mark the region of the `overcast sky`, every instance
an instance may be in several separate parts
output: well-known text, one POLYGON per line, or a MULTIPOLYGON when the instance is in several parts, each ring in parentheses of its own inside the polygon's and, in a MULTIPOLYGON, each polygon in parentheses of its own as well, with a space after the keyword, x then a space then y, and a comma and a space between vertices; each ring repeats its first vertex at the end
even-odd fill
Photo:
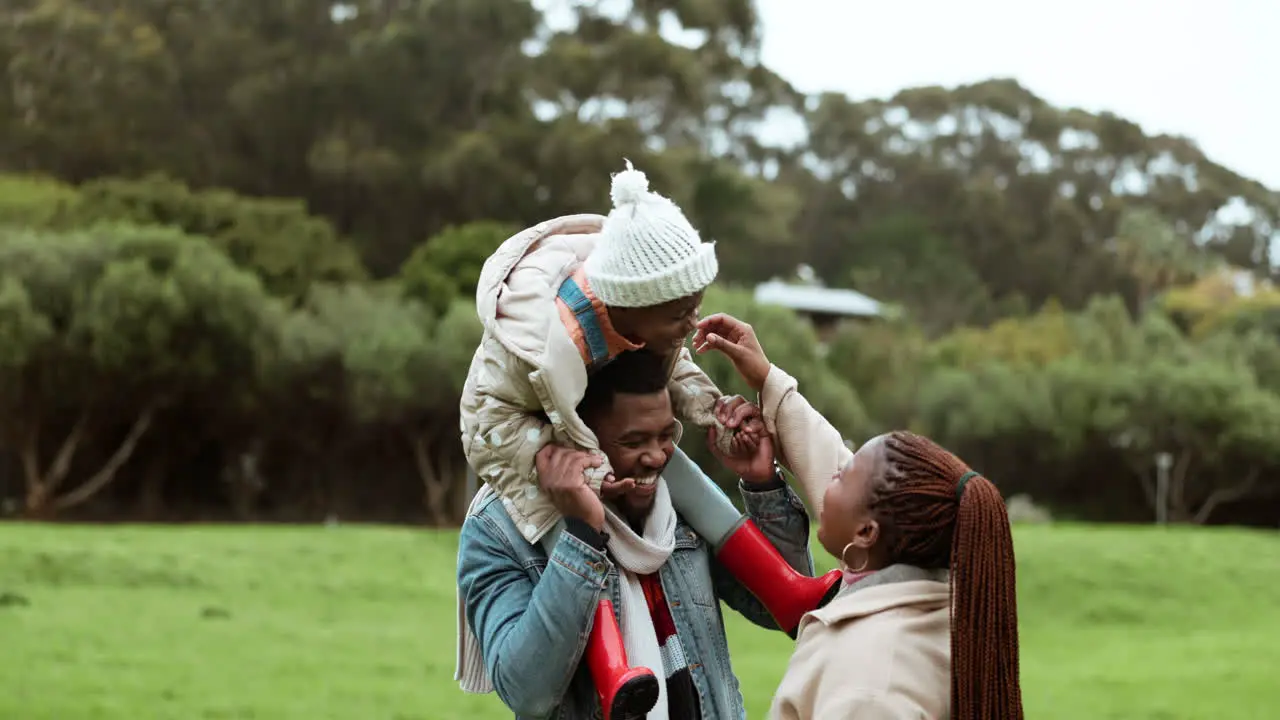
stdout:
POLYGON ((764 31, 763 62, 805 92, 838 90, 857 98, 890 96, 905 87, 936 84, 950 86, 996 77, 1012 77, 1054 105, 1110 111, 1139 123, 1147 132, 1175 133, 1191 137, 1211 159, 1280 192, 1280 2, 1271 0, 1076 0, 1061 6, 1017 0, 898 0, 757 0, 764 31))

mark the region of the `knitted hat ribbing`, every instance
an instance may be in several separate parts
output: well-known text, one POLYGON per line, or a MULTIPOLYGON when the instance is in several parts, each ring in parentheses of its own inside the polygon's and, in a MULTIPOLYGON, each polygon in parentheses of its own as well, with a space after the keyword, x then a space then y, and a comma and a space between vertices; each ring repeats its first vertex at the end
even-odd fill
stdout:
POLYGON ((714 281, 719 269, 713 242, 704 243, 679 208, 671 200, 648 191, 648 179, 627 160, 626 170, 613 176, 611 195, 614 207, 603 224, 600 241, 583 265, 591 290, 607 307, 650 307, 688 296, 703 290, 714 281))

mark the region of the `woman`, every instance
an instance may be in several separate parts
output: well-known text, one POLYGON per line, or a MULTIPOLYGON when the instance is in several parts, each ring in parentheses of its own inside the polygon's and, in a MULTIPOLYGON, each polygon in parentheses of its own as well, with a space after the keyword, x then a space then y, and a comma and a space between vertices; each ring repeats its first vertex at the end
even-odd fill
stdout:
POLYGON ((725 354, 759 395, 767 429, 776 435, 782 458, 806 489, 822 476, 830 479, 821 498, 809 497, 819 515, 819 541, 844 569, 844 587, 828 605, 807 614, 799 627, 797 646, 773 702, 771 717, 788 720, 842 718, 950 718, 954 720, 1023 719, 1020 694, 1013 540, 1003 500, 994 485, 931 440, 903 431, 877 437, 852 454, 844 445, 838 432, 796 392, 796 381, 769 363, 750 325, 725 315, 713 315, 700 322, 694 343, 700 353, 714 348, 725 354))

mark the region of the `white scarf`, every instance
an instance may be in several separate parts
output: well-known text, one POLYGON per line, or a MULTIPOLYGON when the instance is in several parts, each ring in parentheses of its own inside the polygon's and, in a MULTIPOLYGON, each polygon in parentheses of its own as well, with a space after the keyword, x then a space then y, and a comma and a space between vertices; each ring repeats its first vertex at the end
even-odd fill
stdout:
MULTIPOLYGON (((647 717, 651 720, 667 720, 666 674, 660 647, 639 576, 655 573, 667 562, 674 548, 676 516, 665 481, 659 477, 653 506, 645 523, 643 536, 636 534, 626 521, 606 506, 606 531, 609 536, 607 548, 619 567, 621 606, 619 610, 621 630, 630 665, 648 667, 658 676, 659 696, 657 703, 647 717)), ((492 692, 493 686, 484 666, 479 642, 467 623, 463 599, 459 588, 457 599, 458 640, 455 677, 464 691, 481 694, 492 692)), ((482 500, 494 492, 486 483, 479 491, 468 509, 468 516, 473 513, 482 500)))

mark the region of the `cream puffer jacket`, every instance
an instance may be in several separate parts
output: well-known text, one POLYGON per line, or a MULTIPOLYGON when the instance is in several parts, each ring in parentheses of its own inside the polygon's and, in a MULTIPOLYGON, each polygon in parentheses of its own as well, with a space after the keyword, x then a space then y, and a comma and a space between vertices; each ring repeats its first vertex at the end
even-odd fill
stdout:
MULTIPOLYGON (((596 245, 604 216, 584 214, 556 218, 522 231, 504 242, 483 266, 476 293, 477 310, 484 327, 483 339, 473 358, 460 402, 462 447, 470 466, 503 498, 507 511, 527 541, 536 542, 559 520, 559 513, 537 487, 535 455, 548 441, 593 452, 604 458, 595 437, 575 412, 587 385, 587 370, 577 348, 560 319, 555 301, 561 284, 579 267, 596 245)), ((677 418, 701 427, 714 425, 714 403, 722 394, 684 348, 671 358, 669 388, 677 418)), ((596 490, 610 469, 607 460, 590 477, 596 490)))

